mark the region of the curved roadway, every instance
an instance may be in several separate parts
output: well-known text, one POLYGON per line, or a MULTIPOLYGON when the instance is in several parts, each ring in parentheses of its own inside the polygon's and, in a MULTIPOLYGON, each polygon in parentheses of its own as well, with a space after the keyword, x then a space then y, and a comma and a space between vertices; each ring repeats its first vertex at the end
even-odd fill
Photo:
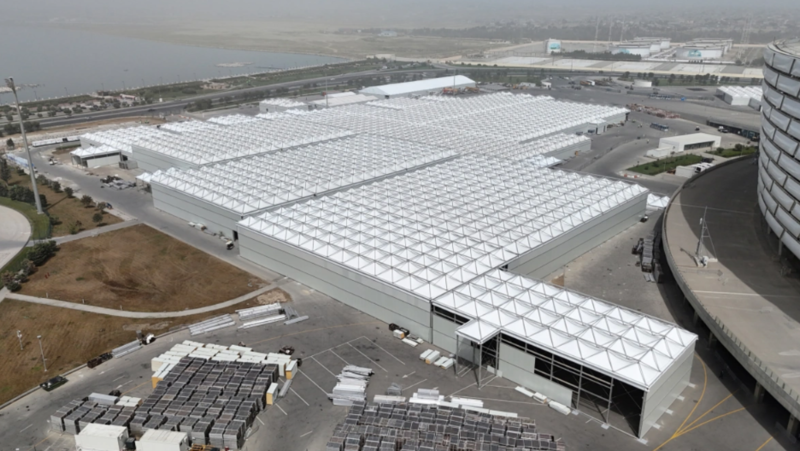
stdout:
POLYGON ((20 213, 7 207, 0 206, 0 268, 6 265, 26 244, 31 234, 31 227, 26 217, 20 213))

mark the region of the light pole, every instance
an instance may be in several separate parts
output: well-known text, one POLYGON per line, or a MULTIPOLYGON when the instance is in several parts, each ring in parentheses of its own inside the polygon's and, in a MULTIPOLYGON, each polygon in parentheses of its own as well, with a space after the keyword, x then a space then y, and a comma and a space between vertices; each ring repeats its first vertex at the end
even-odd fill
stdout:
POLYGON ((17 336, 19 340, 20 346, 21 351, 23 351, 22 335, 20 330, 17 331, 17 336))
POLYGON ((45 356, 44 358, 42 343, 41 341, 42 337, 41 335, 38 335, 37 338, 39 342, 41 355, 43 360, 44 372, 47 372, 46 361, 45 356))
POLYGON ((38 214, 44 214, 40 200, 34 172, 35 172, 31 155, 29 148, 21 113, 20 105, 17 94, 13 77, 9 77, 5 79, 7 87, 11 89, 15 99, 16 107, 19 118, 19 123, 22 137, 28 160, 29 170, 31 181, 33 191, 38 214))

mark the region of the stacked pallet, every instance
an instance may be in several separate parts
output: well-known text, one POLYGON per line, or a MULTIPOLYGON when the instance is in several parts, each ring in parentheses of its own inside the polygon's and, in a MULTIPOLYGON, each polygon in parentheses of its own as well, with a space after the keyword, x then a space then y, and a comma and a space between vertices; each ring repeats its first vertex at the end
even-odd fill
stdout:
POLYGON ((336 406, 352 406, 354 401, 366 401, 366 388, 368 384, 369 377, 373 374, 372 370, 368 368, 359 367, 352 365, 347 365, 337 377, 339 381, 328 396, 336 406))

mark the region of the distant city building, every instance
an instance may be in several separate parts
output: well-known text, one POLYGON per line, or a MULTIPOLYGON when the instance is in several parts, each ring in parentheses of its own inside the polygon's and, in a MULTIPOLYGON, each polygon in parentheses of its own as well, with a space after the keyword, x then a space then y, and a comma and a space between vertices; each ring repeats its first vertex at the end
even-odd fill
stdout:
POLYGON ((563 52, 561 40, 547 39, 544 43, 544 50, 546 54, 559 53, 563 52))

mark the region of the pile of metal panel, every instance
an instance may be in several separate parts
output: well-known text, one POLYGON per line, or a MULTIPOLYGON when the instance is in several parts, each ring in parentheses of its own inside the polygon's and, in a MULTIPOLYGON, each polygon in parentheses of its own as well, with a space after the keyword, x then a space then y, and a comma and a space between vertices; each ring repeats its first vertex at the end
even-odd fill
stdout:
POLYGON ((189 326, 190 332, 192 336, 205 333, 235 325, 235 322, 229 314, 226 314, 195 324, 189 326))
POLYGON ((336 427, 324 451, 433 451, 443 449, 457 451, 544 450, 563 451, 567 448, 561 439, 556 440, 553 435, 538 432, 534 420, 521 417, 513 418, 451 407, 420 405, 402 402, 396 403, 367 403, 357 400, 350 408, 345 420, 336 427))
POLYGON ((114 358, 118 358, 137 350, 142 346, 140 342, 136 340, 121 346, 112 350, 111 353, 114 358))
MULTIPOLYGON (((151 430, 186 432, 195 444, 241 449, 244 445, 245 434, 255 420, 258 413, 266 407, 266 389, 279 378, 279 363, 267 363, 267 354, 263 354, 264 360, 257 362, 221 362, 199 358, 182 357, 164 376, 150 395, 135 406, 101 405, 92 400, 72 401, 51 416, 52 429, 76 434, 88 424, 95 423, 125 426, 130 430, 131 435, 140 436, 151 430)), ((252 348, 236 347, 235 352, 250 353, 252 348)))
POLYGON ((369 378, 373 373, 371 369, 359 367, 352 365, 347 365, 337 377, 339 381, 328 396, 336 406, 352 406, 354 402, 360 401, 362 402, 366 400, 366 389, 369 378))

